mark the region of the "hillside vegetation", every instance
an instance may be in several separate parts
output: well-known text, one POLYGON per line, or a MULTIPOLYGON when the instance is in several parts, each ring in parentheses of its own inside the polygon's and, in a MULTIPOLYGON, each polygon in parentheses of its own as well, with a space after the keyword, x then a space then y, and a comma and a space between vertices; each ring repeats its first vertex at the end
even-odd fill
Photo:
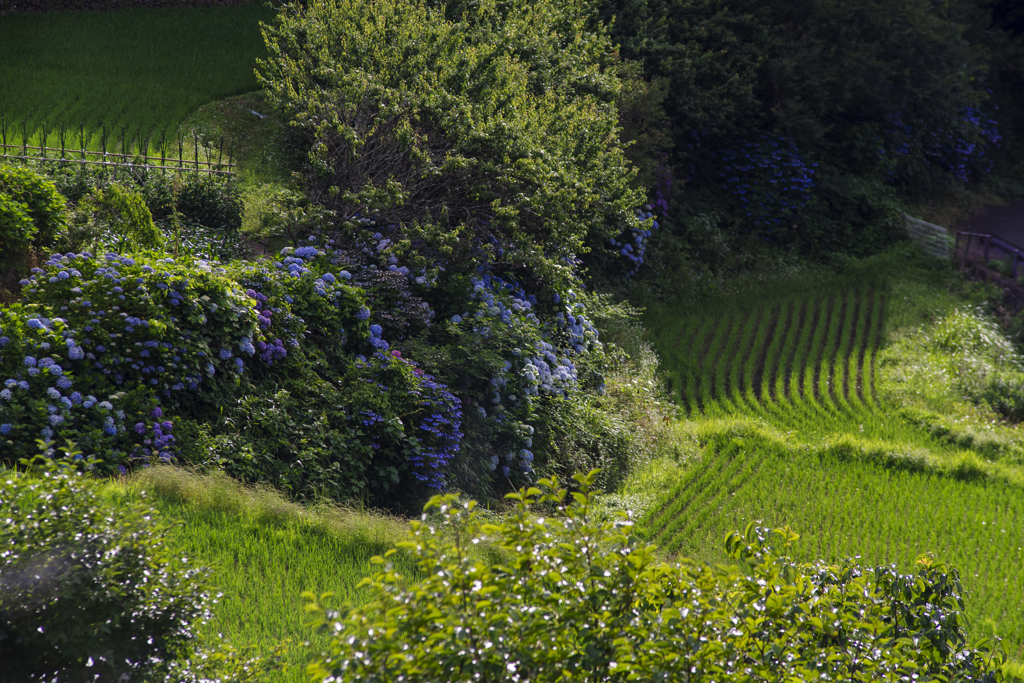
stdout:
MULTIPOLYGON (((0 472, 10 520, 0 527, 0 660, 0 678, 204 680, 589 680, 910 679, 999 680, 1024 647, 1017 501, 1024 467, 1024 360, 983 308, 988 293, 902 243, 901 215, 951 216, 1022 193, 1024 23, 1010 0, 756 2, 752 0, 376 0, 331 0, 177 8, 98 11, 2 14, 0 113, 26 131, 15 158, 38 142, 116 149, 101 166, 39 150, 0 168, 0 472), (192 137, 191 168, 150 168, 148 154, 178 156, 178 132, 192 137), (150 615, 159 627, 151 638, 135 613, 150 615), (233 149, 237 166, 217 165, 233 149)), ((115 7, 116 0, 63 0, 61 7, 115 7)))

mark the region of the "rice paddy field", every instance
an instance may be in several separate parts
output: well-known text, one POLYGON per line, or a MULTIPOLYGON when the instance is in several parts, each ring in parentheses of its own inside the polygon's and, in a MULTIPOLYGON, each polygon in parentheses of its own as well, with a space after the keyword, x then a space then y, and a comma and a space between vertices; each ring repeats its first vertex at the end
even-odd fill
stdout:
POLYGON ((926 414, 904 385, 914 380, 951 393, 956 373, 944 373, 943 357, 913 367, 914 359, 893 352, 894 345, 915 336, 924 337, 953 308, 970 304, 949 291, 950 273, 890 254, 835 273, 819 272, 701 303, 649 310, 647 322, 667 373, 668 388, 688 416, 678 428, 694 446, 662 496, 638 522, 639 533, 669 553, 713 562, 724 561, 722 542, 727 533, 757 519, 772 527, 788 526, 802 536, 792 550, 796 558, 808 561, 858 556, 867 564, 894 564, 908 572, 925 552, 957 567, 966 590, 972 637, 999 636, 1012 660, 1024 659, 1024 485, 1019 454, 1021 431, 962 399, 949 416, 954 428, 938 429, 913 415, 926 414), (1004 448, 979 449, 975 443, 1002 443, 1004 448))
MULTIPOLYGON (((45 133, 47 146, 70 148, 132 150, 160 156, 162 140, 167 156, 178 155, 176 134, 183 121, 204 104, 257 89, 256 60, 266 53, 258 23, 272 21, 274 10, 259 3, 244 6, 193 8, 136 8, 110 12, 62 12, 0 16, 0 125, 7 144, 24 144, 40 146, 45 133)), ((187 140, 181 153, 190 156, 187 140)))

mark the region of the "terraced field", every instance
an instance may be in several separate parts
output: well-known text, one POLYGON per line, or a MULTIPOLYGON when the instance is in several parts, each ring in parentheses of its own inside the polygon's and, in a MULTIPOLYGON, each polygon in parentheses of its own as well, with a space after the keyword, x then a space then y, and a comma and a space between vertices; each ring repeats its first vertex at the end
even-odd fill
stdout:
POLYGON ((934 436, 900 415, 900 406, 887 404, 880 386, 879 350, 885 346, 889 314, 904 302, 894 299, 892 281, 882 268, 847 276, 821 277, 712 300, 702 305, 650 311, 648 321, 674 396, 690 417, 687 428, 700 449, 699 457, 685 464, 671 491, 636 525, 639 533, 670 553, 711 561, 723 561, 722 538, 754 519, 775 527, 787 525, 802 536, 792 552, 799 560, 831 560, 860 555, 867 564, 894 564, 909 572, 918 556, 929 552, 959 568, 966 590, 973 637, 999 635, 1013 659, 1024 658, 1024 493, 1019 478, 992 475, 991 467, 976 453, 934 436))
POLYGON ((725 310, 720 316, 696 315, 682 321, 678 335, 681 349, 689 349, 671 380, 681 402, 693 413, 731 413, 741 409, 770 414, 775 406, 819 406, 829 411, 872 409, 875 403, 874 392, 873 352, 878 343, 886 297, 883 287, 863 288, 790 298, 760 305, 749 311, 725 310))

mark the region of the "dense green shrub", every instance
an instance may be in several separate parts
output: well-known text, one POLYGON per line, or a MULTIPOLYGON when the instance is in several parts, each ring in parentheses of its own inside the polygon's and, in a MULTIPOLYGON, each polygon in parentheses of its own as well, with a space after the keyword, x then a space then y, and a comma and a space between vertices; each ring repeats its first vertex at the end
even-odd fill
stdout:
POLYGON ((642 203, 642 195, 629 187, 633 176, 618 140, 619 67, 607 35, 593 24, 589 3, 481 2, 446 20, 443 8, 394 0, 379 3, 318 1, 285 5, 276 24, 263 29, 271 56, 261 64, 261 79, 268 96, 307 137, 310 157, 305 176, 311 198, 344 217, 379 217, 390 240, 411 240, 415 251, 431 263, 468 274, 481 262, 495 263, 495 273, 535 290, 541 285, 563 291, 573 283, 575 258, 585 251, 586 236, 613 237, 627 227, 640 227, 632 209, 642 203))
POLYGON ((674 140, 669 159, 675 176, 687 183, 685 199, 674 210, 692 215, 717 211, 726 215, 731 233, 784 247, 797 246, 804 255, 823 256, 837 252, 860 254, 879 251, 892 241, 891 218, 900 201, 928 201, 947 187, 975 181, 987 173, 1000 138, 987 89, 997 86, 987 75, 989 49, 1001 54, 1003 75, 1020 68, 1008 62, 1008 49, 987 17, 992 9, 972 0, 957 0, 939 5, 909 0, 895 2, 819 0, 767 4, 753 0, 614 0, 598 3, 604 20, 616 19, 610 30, 626 58, 642 61, 646 78, 668 80, 665 108, 674 140))
POLYGON ((56 191, 54 184, 28 169, 0 165, 0 272, 16 265, 25 257, 31 246, 48 247, 67 226, 66 199, 56 191))
POLYGON ((167 219, 177 211, 181 219, 212 228, 237 229, 241 223, 242 202, 237 180, 230 176, 209 176, 186 172, 181 174, 143 169, 122 169, 116 176, 112 171, 73 164, 51 164, 39 169, 71 203, 78 203, 91 194, 96 194, 114 184, 118 184, 141 195, 155 220, 167 219))
POLYGON ((171 460, 180 448, 174 428, 180 419, 207 426, 206 432, 189 429, 188 459, 217 463, 249 481, 271 481, 302 499, 320 494, 399 507, 449 483, 448 465, 459 456, 461 409, 459 400, 396 350, 389 352, 381 326, 371 322, 363 292, 347 283, 352 276, 335 262, 339 255, 307 247, 284 251, 283 262, 217 267, 205 262, 151 255, 120 256, 56 255, 23 284, 23 302, 0 311, 0 442, 6 462, 32 453, 34 439, 71 439, 105 455, 98 468, 107 474, 148 459, 171 460), (208 454, 198 444, 216 447, 208 454))
POLYGON ((451 496, 436 497, 429 502, 422 521, 412 522, 409 540, 398 545, 418 559, 422 579, 402 578, 383 557, 384 569, 366 582, 374 598, 362 607, 329 612, 307 593, 307 608, 332 637, 331 650, 311 667, 314 680, 379 681, 495 680, 513 677, 534 681, 765 680, 998 680, 1001 658, 983 647, 965 643, 962 589, 956 570, 922 556, 915 574, 900 575, 893 567, 864 568, 849 560, 831 564, 796 564, 785 556, 785 544, 796 538, 790 531, 748 527, 745 534, 734 532, 725 541, 735 567, 659 563, 652 546, 643 546, 624 521, 595 521, 591 475, 577 478, 581 491, 571 499, 550 480, 511 496, 518 507, 503 523, 486 524, 472 504, 451 496), (467 549, 489 542, 501 550, 500 561, 488 562, 467 549))
POLYGON ((109 232, 109 243, 119 254, 158 248, 163 244, 163 237, 153 221, 151 213, 140 195, 118 184, 112 184, 104 189, 93 192, 83 198, 76 207, 74 232, 96 237, 92 243, 71 245, 72 249, 96 249, 102 232, 109 232))
POLYGON ((135 504, 115 508, 101 497, 95 484, 83 477, 81 455, 73 451, 55 460, 39 456, 23 471, 1 470, 0 504, 5 520, 0 532, 0 681, 53 680, 76 681, 137 679, 159 675, 167 662, 192 653, 195 628, 207 618, 208 597, 200 580, 201 568, 187 568, 184 558, 174 557, 164 538, 167 527, 157 522, 153 511, 135 504))

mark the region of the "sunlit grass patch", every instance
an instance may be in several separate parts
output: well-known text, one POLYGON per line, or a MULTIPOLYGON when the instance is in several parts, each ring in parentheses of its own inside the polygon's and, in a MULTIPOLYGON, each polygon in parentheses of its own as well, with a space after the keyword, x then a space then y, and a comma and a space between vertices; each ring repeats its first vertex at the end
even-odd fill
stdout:
MULTIPOLYGON (((370 562, 372 556, 383 554, 406 535, 406 521, 376 512, 339 507, 326 503, 308 508, 288 501, 275 491, 244 486, 221 474, 201 475, 171 467, 153 467, 127 479, 106 485, 106 494, 117 501, 143 497, 164 516, 162 521, 179 523, 169 535, 175 549, 197 566, 209 567, 208 579, 213 590, 223 594, 202 637, 210 640, 226 638, 235 646, 254 645, 266 653, 283 639, 292 639, 287 671, 279 672, 278 681, 302 681, 307 650, 300 645, 307 640, 315 646, 326 642, 305 626, 300 595, 304 590, 316 593, 333 592, 339 605, 346 602, 359 604, 368 599, 356 584, 380 568, 370 562)), ((391 559, 400 572, 414 574, 414 563, 400 553, 391 559)))

